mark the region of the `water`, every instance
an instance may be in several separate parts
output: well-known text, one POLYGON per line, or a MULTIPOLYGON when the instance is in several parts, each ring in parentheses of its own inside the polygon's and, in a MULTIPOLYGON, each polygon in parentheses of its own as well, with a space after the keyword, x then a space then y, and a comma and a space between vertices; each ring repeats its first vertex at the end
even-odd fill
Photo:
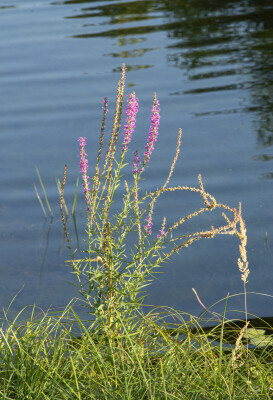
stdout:
MULTIPOLYGON (((222 2, 206 0, 200 1, 60 1, 2 0, 0 8, 0 86, 1 90, 0 109, 1 140, 0 157, 0 226, 1 260, 0 305, 5 309, 17 293, 12 307, 15 313, 25 305, 35 303, 43 308, 64 307, 76 291, 66 282, 71 279, 69 268, 63 263, 67 256, 59 216, 55 176, 61 178, 64 164, 68 164, 68 179, 65 191, 67 202, 71 208, 78 171, 77 138, 82 135, 88 137, 88 153, 91 161, 96 156, 96 139, 99 134, 102 96, 108 96, 112 111, 122 62, 128 65, 126 91, 135 90, 140 101, 140 108, 132 150, 143 149, 149 127, 149 116, 154 90, 158 95, 161 105, 161 123, 159 140, 143 185, 145 190, 158 188, 167 174, 174 152, 179 127, 183 128, 182 153, 175 170, 173 184, 196 185, 198 172, 202 174, 206 189, 220 201, 235 208, 241 200, 248 233, 248 254, 251 272, 247 290, 273 295, 272 249, 273 245, 272 179, 273 175, 272 81, 273 41, 273 6, 271 1, 261 0, 230 1, 222 2), (39 183, 34 166, 39 167, 55 217, 53 221, 45 220, 34 191, 33 182, 39 183)), ((148 303, 171 306, 197 314, 202 311, 190 288, 194 287, 205 304, 210 305, 226 295, 243 292, 237 265, 238 243, 234 238, 222 237, 194 244, 172 262, 149 289, 148 303)), ((155 213, 155 228, 159 226, 161 217, 165 214, 170 222, 192 205, 193 197, 179 195, 161 203, 155 213)), ((272 298, 250 294, 248 299, 249 313, 272 316, 272 298)), ((78 205, 77 221, 81 247, 84 216, 80 214, 78 205)), ((230 308, 243 309, 242 296, 230 300, 230 308)), ((222 303, 214 307, 218 311, 224 310, 222 303)), ((110 130, 112 122, 109 117, 107 126, 110 130)))

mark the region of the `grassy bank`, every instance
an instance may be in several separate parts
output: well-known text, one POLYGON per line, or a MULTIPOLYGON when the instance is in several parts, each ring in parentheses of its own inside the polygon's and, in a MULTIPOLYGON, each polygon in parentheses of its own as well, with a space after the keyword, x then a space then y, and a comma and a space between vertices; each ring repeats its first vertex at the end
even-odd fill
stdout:
POLYGON ((79 296, 77 303, 84 307, 88 315, 88 322, 79 317, 73 307, 75 300, 61 314, 50 311, 44 313, 34 308, 28 321, 22 322, 20 316, 14 321, 4 320, 1 331, 0 394, 2 399, 132 399, 136 400, 143 399, 271 399, 272 395, 271 336, 266 329, 253 329, 248 322, 246 288, 249 271, 246 252, 247 236, 240 203, 237 209, 218 202, 210 193, 206 192, 200 174, 197 186, 171 186, 170 182, 180 150, 182 132, 179 130, 176 148, 171 166, 163 185, 157 190, 142 194, 141 184, 156 144, 160 119, 158 98, 155 93, 151 113, 151 123, 143 153, 136 150, 131 157, 129 147, 135 129, 138 106, 138 100, 134 92, 129 95, 126 104, 123 134, 120 140, 126 69, 123 65, 117 92, 115 114, 109 139, 105 140, 106 115, 108 111, 108 100, 104 97, 102 121, 95 172, 91 179, 88 175, 88 157, 86 151, 86 138, 79 138, 80 168, 86 205, 86 249, 82 253, 72 248, 64 211, 64 193, 67 171, 65 166, 60 193, 60 209, 70 257, 68 264, 76 279, 79 296), (154 276, 171 258, 174 253, 178 253, 196 241, 212 238, 218 235, 236 235, 239 241, 238 266, 244 289, 245 305, 243 322, 236 323, 226 320, 224 309, 222 317, 206 309, 195 291, 197 299, 209 318, 209 325, 217 326, 208 330, 201 327, 205 320, 164 307, 145 312, 144 300, 146 287, 152 283, 154 276), (170 223, 167 216, 162 216, 161 228, 155 233, 153 223, 158 199, 173 192, 190 192, 200 198, 200 207, 187 215, 178 215, 176 221, 170 223), (193 232, 187 222, 207 214, 209 227, 193 232), (214 214, 217 210, 222 212, 222 224, 215 227, 213 223, 214 214), (131 168, 131 183, 122 179, 124 168, 131 168), (119 195, 121 186, 123 190, 122 202, 119 195), (115 206, 117 197, 119 206, 115 206))
POLYGON ((104 325, 93 323, 87 328, 77 316, 70 307, 59 317, 48 314, 41 319, 30 318, 26 323, 10 324, 6 331, 2 333, 1 346, 0 394, 3 399, 135 399, 272 399, 272 348, 247 349, 243 331, 238 329, 236 344, 230 349, 225 348, 220 324, 218 333, 213 331, 209 335, 201 330, 197 321, 192 318, 188 323, 183 322, 182 314, 170 310, 164 312, 160 310, 148 315, 137 315, 128 320, 116 315, 114 323, 119 325, 119 331, 114 332, 104 325), (176 332, 169 331, 162 318, 171 315, 176 321, 176 332), (212 341, 212 336, 220 333, 220 344, 212 341), (72 335, 72 329, 77 325, 78 336, 72 335))

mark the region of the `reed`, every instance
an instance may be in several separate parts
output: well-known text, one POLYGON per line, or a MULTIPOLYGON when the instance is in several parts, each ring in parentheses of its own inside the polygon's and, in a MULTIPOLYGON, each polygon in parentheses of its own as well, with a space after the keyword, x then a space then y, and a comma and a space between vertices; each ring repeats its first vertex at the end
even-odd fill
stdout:
POLYGON ((75 216, 76 211, 76 207, 77 201, 78 191, 79 177, 77 177, 75 189, 75 193, 72 207, 72 212, 71 210, 72 216, 75 216))
POLYGON ((46 219, 47 217, 47 216, 44 205, 43 204, 42 200, 40 196, 36 185, 35 184, 34 182, 34 187, 37 198, 40 204, 45 217, 46 219))
MULTIPOLYGON (((46 203, 48 207, 49 211, 51 215, 51 217, 53 217, 53 213, 50 205, 48 199, 47 195, 42 179, 40 175, 40 173, 37 167, 36 168, 35 166, 36 170, 39 180, 41 186, 43 191, 46 203)), ((41 206, 42 206, 42 202, 40 201, 41 206)), ((38 199, 39 201, 39 198, 37 194, 38 199)), ((38 194, 38 192, 35 193, 38 194)))
MULTIPOLYGON (((41 187, 43 191, 46 203, 50 212, 52 218, 54 217, 53 212, 49 203, 45 187, 42 180, 40 173, 37 167, 35 167, 39 180, 41 187)), ((77 199, 78 191, 79 177, 77 177, 75 188, 74 201, 73 199, 72 211, 71 209, 72 216, 75 216, 76 211, 77 199)), ((34 188, 36 195, 37 198, 40 204, 45 217, 46 218, 48 217, 47 216, 43 202, 39 194, 36 184, 34 182, 34 188)), ((57 188, 60 196, 61 196, 61 183, 59 179, 55 177, 56 183, 57 188)), ((66 218, 70 217, 69 216, 69 211, 64 198, 63 199, 63 205, 65 210, 66 218)))

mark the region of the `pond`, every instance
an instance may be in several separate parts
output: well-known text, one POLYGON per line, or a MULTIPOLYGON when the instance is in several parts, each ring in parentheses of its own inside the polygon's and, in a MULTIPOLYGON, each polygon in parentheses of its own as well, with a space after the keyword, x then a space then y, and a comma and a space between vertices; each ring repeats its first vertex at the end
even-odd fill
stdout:
MULTIPOLYGON (((109 97, 108 133, 111 128, 116 89, 122 63, 127 64, 126 93, 135 90, 140 103, 136 130, 130 150, 143 149, 149 128, 150 109, 155 90, 160 101, 161 119, 158 141, 143 183, 143 190, 156 189, 164 182, 174 155, 178 129, 183 128, 182 149, 172 180, 173 185, 197 185, 197 175, 201 172, 205 187, 220 202, 236 207, 241 202, 248 235, 248 254, 250 270, 248 291, 273 295, 273 126, 272 122, 273 98, 273 5, 271 0, 256 0, 228 1, 204 0, 72 1, 5 0, 1 2, 0 11, 1 54, 0 73, 1 102, 0 113, 1 136, 0 159, 0 237, 1 309, 6 309, 15 296, 11 311, 17 313, 23 306, 34 303, 44 309, 64 307, 77 291, 67 283, 72 279, 69 267, 64 263, 68 256, 59 215, 59 201, 55 178, 61 178, 64 164, 68 164, 68 175, 65 193, 66 202, 71 210, 79 170, 78 163, 78 136, 86 136, 90 167, 96 156, 103 96, 109 97), (34 190, 34 181, 42 195, 35 167, 39 168, 54 215, 53 220, 45 219, 34 190)), ((237 265, 238 241, 234 238, 222 236, 195 243, 165 266, 148 290, 147 304, 171 306, 197 315, 202 311, 192 291, 193 286, 208 307, 226 296, 242 292, 243 288, 237 265)), ((155 212, 155 227, 159 227, 163 216, 170 222, 191 209, 193 197, 174 195, 155 212)), ((272 316, 273 298, 248 294, 248 311, 259 316, 272 316)), ((80 249, 84 249, 84 201, 79 198, 76 215, 80 249)), ((229 299, 228 309, 243 309, 243 297, 239 296, 229 299)), ((223 312, 224 301, 214 306, 214 311, 223 312)), ((217 225, 220 216, 208 222, 217 225)), ((71 220, 70 229, 72 236, 75 232, 71 220)))

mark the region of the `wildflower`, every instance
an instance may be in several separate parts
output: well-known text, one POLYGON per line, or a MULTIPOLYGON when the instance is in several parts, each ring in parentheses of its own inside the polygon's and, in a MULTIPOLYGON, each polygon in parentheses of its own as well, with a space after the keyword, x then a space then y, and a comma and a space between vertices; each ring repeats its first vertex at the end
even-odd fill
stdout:
MULTIPOLYGON (((89 177, 87 174, 88 168, 88 163, 87 154, 85 150, 86 142, 86 137, 81 137, 78 139, 80 146, 80 156, 79 154, 80 160, 80 172, 82 172, 83 180, 83 188, 84 188, 83 192, 84 192, 87 204, 88 204, 90 188, 89 177)), ((89 206, 87 205, 87 210, 89 210, 89 206)))
POLYGON ((161 237, 166 235, 166 233, 164 229, 163 228, 159 231, 159 235, 158 233, 157 238, 161 238, 161 237))
POLYGON ((151 231, 153 223, 152 222, 151 217, 146 217, 145 220, 147 221, 147 225, 144 226, 144 230, 145 229, 147 233, 151 234, 152 233, 151 231))
POLYGON ((156 142, 158 134, 158 128, 160 121, 160 117, 159 112, 160 110, 159 105, 160 105, 155 92, 154 96, 154 100, 152 108, 151 117, 151 124, 148 136, 147 145, 146 143, 144 155, 143 166, 141 170, 141 172, 143 171, 146 165, 149 161, 152 153, 154 149, 154 143, 156 142))
POLYGON ((163 220, 161 228, 158 235, 157 234, 157 238, 159 238, 159 240, 162 236, 166 236, 166 234, 167 234, 165 230, 166 221, 166 217, 164 217, 163 220))
POLYGON ((103 106, 102 108, 104 112, 109 112, 109 109, 107 108, 108 106, 108 101, 107 97, 103 97, 103 103, 102 101, 103 106))
POLYGON ((138 151, 134 151, 136 152, 133 152, 134 156, 133 163, 133 167, 134 167, 132 172, 134 173, 132 174, 135 174, 139 172, 138 168, 140 163, 140 159, 138 153, 138 151))
POLYGON ((132 135, 134 131, 136 122, 136 115, 138 111, 138 99, 136 98, 135 91, 128 96, 129 98, 127 102, 126 113, 127 117, 125 126, 124 127, 124 135, 123 148, 123 152, 125 152, 128 148, 128 144, 130 143, 132 135))
POLYGON ((98 163, 99 163, 101 158, 101 154, 103 143, 104 131, 105 127, 105 123, 106 115, 109 111, 107 107, 108 107, 108 101, 107 97, 104 97, 102 103, 103 105, 102 110, 103 108, 103 113, 101 129, 99 145, 99 150, 97 158, 98 163))

